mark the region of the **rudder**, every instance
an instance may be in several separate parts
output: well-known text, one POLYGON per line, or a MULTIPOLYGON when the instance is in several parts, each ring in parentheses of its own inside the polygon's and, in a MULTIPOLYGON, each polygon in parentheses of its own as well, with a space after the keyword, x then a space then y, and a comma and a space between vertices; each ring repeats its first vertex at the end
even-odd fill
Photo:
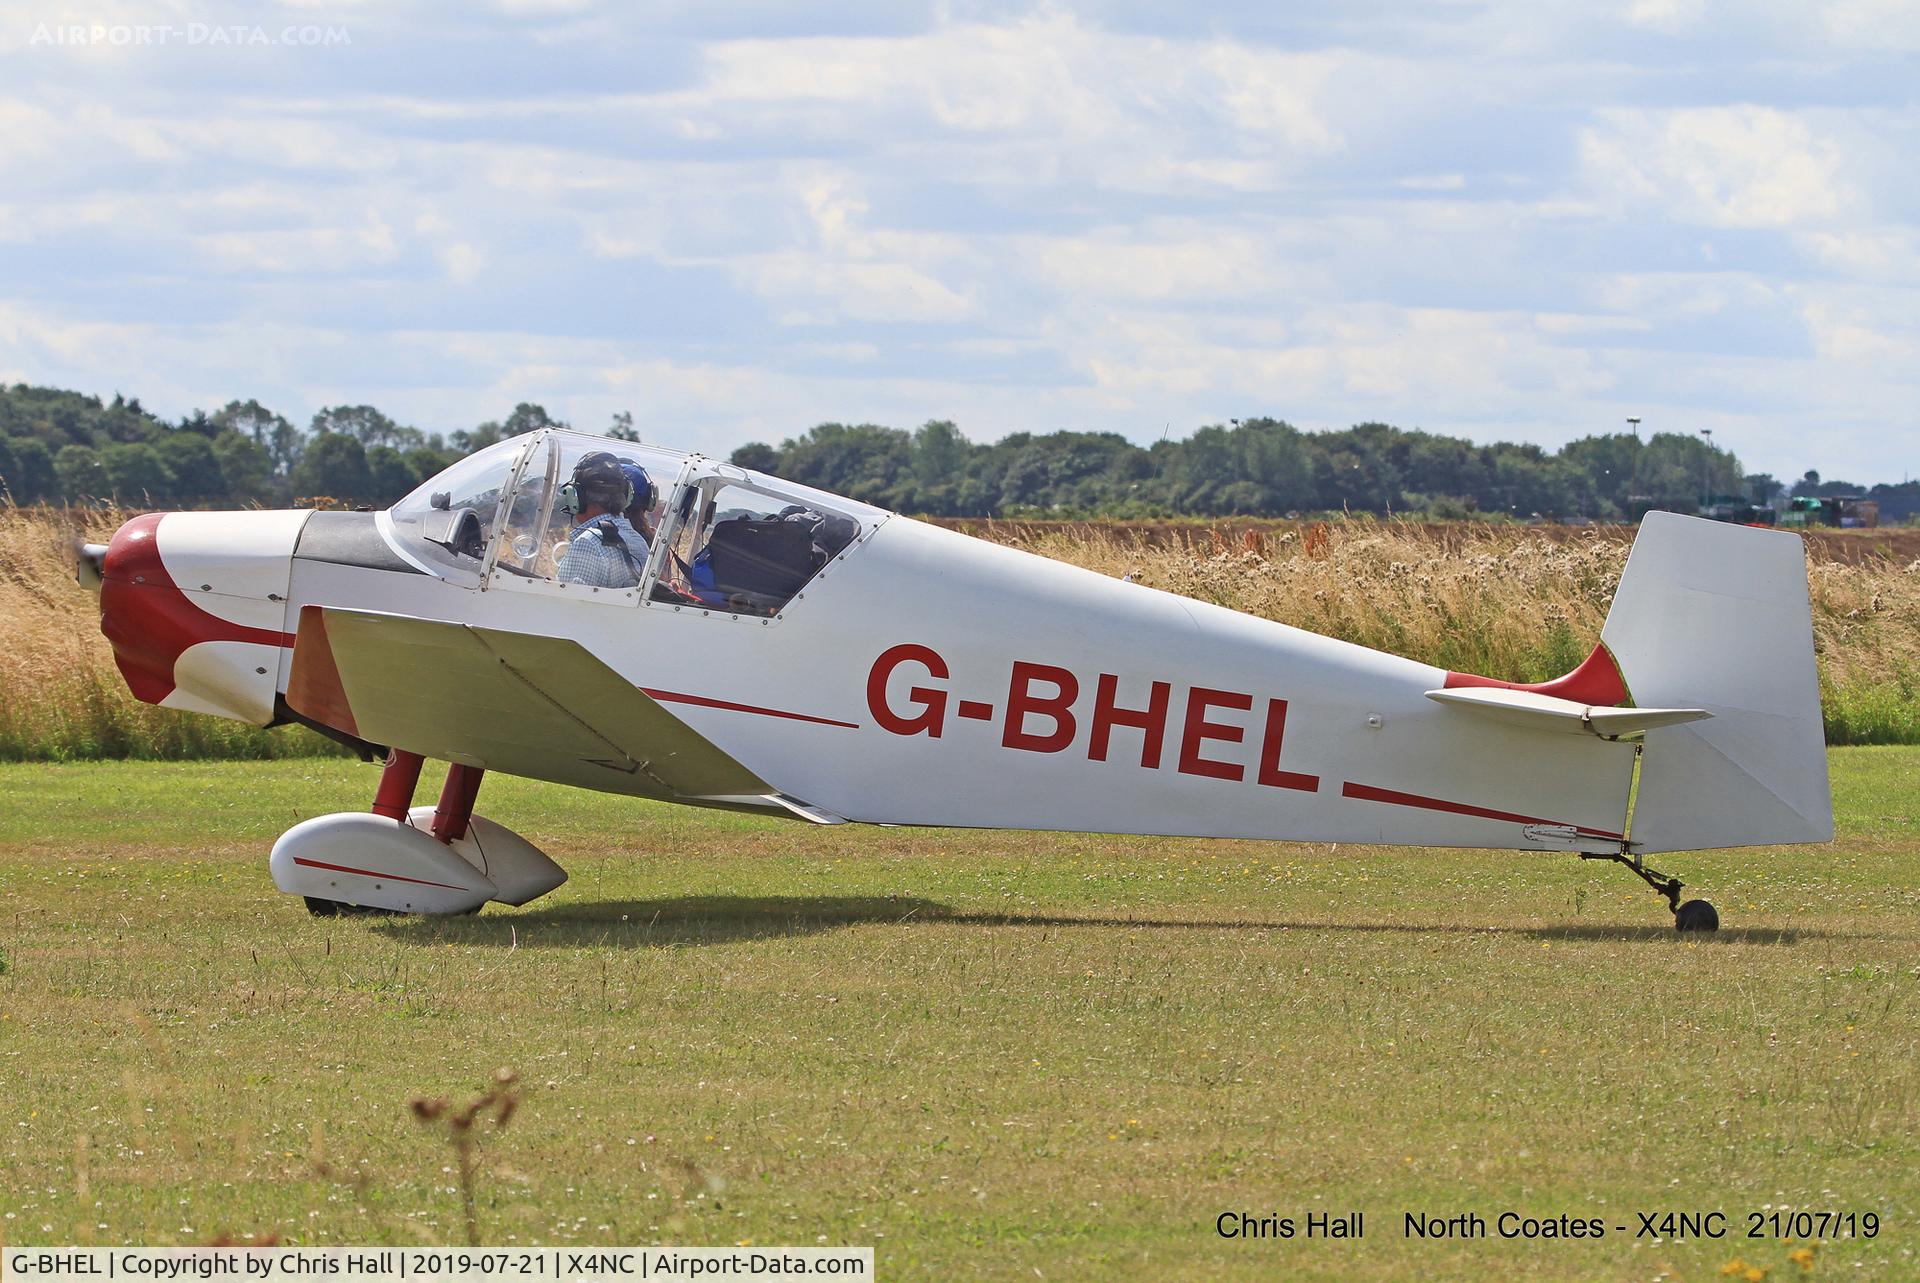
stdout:
POLYGON ((1631 828, 1633 847, 1645 852, 1828 841, 1834 835, 1803 542, 1797 535, 1651 511, 1641 525, 1602 634, 1637 706, 1705 708, 1712 719, 1647 731, 1631 828))

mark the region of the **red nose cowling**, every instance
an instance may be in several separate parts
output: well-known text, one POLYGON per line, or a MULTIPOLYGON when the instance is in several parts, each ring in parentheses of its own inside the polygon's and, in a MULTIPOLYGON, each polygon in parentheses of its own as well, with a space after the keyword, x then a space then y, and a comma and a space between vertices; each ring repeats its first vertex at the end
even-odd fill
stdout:
POLYGON ((192 602, 174 582, 163 563, 158 544, 159 527, 166 513, 151 513, 128 520, 113 536, 102 564, 101 629, 114 648, 116 662, 131 692, 141 701, 159 704, 176 689, 175 662, 186 649, 201 642, 223 640, 281 645, 282 633, 243 626, 214 616, 192 602))

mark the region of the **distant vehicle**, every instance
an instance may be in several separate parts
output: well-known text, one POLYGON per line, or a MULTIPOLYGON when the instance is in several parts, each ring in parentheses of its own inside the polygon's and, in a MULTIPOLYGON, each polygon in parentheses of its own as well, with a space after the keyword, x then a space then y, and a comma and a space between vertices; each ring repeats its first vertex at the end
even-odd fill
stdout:
POLYGON ((1792 528, 1823 527, 1846 528, 1877 528, 1879 524, 1879 502, 1859 495, 1837 495, 1833 496, 1797 496, 1791 499, 1787 511, 1781 515, 1779 525, 1792 528))
POLYGON ((1745 496, 1721 494, 1707 496, 1700 505, 1700 515, 1710 520, 1735 524, 1768 527, 1776 526, 1777 512, 1773 507, 1755 504, 1745 496))
POLYGON ((1680 930, 1714 930, 1718 913, 1643 861, 1652 852, 1827 841, 1833 830, 1803 548, 1799 538, 1654 511, 1642 523, 1597 646, 1576 669, 1552 681, 1522 685, 1438 668, 1049 560, 697 455, 546 429, 469 455, 385 512, 178 512, 141 515, 78 557, 124 678, 140 700, 265 725, 297 721, 387 762, 370 811, 306 819, 273 844, 272 878, 315 912, 469 913, 490 900, 521 905, 558 887, 567 874, 525 838, 472 812, 484 772, 497 771, 607 792, 826 824, 870 823, 1514 849, 1620 862, 1664 896, 1680 930), (437 806, 411 804, 425 758, 450 763, 437 806))

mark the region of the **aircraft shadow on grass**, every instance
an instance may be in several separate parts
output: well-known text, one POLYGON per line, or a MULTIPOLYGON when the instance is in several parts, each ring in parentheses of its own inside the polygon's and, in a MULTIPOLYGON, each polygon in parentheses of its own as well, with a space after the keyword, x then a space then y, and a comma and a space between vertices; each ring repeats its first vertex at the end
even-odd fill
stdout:
POLYGON ((425 944, 495 944, 545 948, 610 945, 633 948, 706 945, 816 934, 859 924, 882 924, 949 919, 953 913, 946 905, 911 897, 869 896, 739 896, 717 895, 567 904, 496 915, 450 918, 411 917, 382 920, 375 929, 396 940, 425 944))
POLYGON ((1531 926, 1341 922, 958 911, 934 900, 899 896, 738 896, 717 895, 556 905, 517 913, 457 918, 396 918, 379 921, 374 929, 397 941, 420 944, 490 944, 545 948, 609 945, 633 948, 707 945, 816 934, 857 925, 1011 927, 1069 930, 1077 928, 1259 932, 1385 933, 1418 936, 1511 936, 1539 940, 1791 945, 1832 934, 1808 929, 1733 928, 1710 934, 1679 935, 1670 927, 1617 924, 1566 924, 1531 926))

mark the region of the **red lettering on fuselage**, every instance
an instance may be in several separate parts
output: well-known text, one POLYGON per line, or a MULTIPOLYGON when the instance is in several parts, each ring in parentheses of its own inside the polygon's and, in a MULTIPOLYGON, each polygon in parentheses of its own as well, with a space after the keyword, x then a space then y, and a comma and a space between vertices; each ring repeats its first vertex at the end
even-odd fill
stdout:
POLYGON ((1005 747, 1043 753, 1060 752, 1071 744, 1076 734, 1076 723, 1070 709, 1079 692, 1078 680, 1070 671, 1052 666, 1017 661, 1013 663, 1002 742, 1005 747), (1029 713, 1053 720, 1053 730, 1045 734, 1034 734, 1024 730, 1029 713), (1057 691, 1047 698, 1036 695, 1033 688, 1035 681, 1053 684, 1057 691))
POLYGON ((1269 699, 1257 780, 1261 784, 1280 788, 1316 792, 1319 785, 1319 776, 1280 769, 1278 760, 1284 739, 1288 702, 1280 699, 1269 699))
POLYGON ((1183 773, 1239 782, 1244 776, 1244 768, 1237 764, 1218 761, 1202 756, 1202 747, 1206 740, 1220 740, 1237 743, 1244 739, 1245 727, 1209 721, 1207 715, 1213 708, 1229 708, 1244 711, 1252 708, 1252 696, 1244 694, 1194 686, 1189 692, 1178 769, 1183 773))
POLYGON ((925 733, 934 738, 941 737, 946 707, 946 691, 914 686, 907 694, 921 709, 919 716, 907 717, 895 712, 887 702, 887 684, 894 670, 904 664, 917 663, 925 667, 932 678, 947 679, 950 672, 941 656, 928 647, 912 644, 901 644, 890 648, 878 657, 870 671, 867 687, 868 707, 876 722, 884 729, 903 736, 925 733))
POLYGON ((1156 770, 1160 764, 1171 685, 1158 680, 1151 684, 1148 707, 1143 711, 1117 707, 1115 701, 1119 678, 1103 672, 1098 678, 1089 752, 1090 760, 1107 761, 1111 730, 1116 725, 1137 728, 1143 732, 1141 767, 1156 770))
MULTIPOLYGON (((1075 712, 1084 684, 1067 668, 1030 661, 1012 661, 1000 741, 1003 748, 1042 754, 1059 754, 1077 743, 1082 718, 1075 712)), ((1250 768, 1244 761, 1230 760, 1225 746, 1246 744, 1250 726, 1229 716, 1250 713, 1257 703, 1253 694, 1197 686, 1187 689, 1174 769, 1183 774, 1231 782, 1247 782, 1250 768)), ((945 682, 951 674, 945 658, 927 646, 903 644, 886 649, 874 662, 867 680, 868 708, 878 726, 896 735, 943 737, 951 693, 944 687, 913 685, 890 702, 888 688, 898 668, 916 664, 930 679, 945 682)), ((1144 707, 1121 703, 1119 675, 1101 672, 1095 677, 1086 751, 1089 761, 1108 761, 1116 728, 1140 734, 1140 765, 1144 770, 1161 768, 1174 687, 1168 681, 1148 681, 1144 707)), ((1317 793, 1320 777, 1280 767, 1287 721, 1288 701, 1268 697, 1251 779, 1266 787, 1317 793)), ((961 698, 952 704, 958 718, 991 722, 994 704, 961 698)))

